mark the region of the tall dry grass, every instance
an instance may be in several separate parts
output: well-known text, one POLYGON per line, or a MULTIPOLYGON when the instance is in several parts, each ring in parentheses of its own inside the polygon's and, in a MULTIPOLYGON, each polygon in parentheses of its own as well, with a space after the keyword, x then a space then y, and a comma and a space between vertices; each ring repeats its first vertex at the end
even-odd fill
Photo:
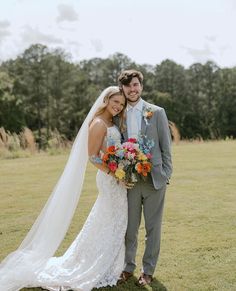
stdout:
POLYGON ((55 130, 50 132, 50 137, 48 141, 48 148, 53 149, 61 150, 65 150, 71 147, 72 143, 71 141, 70 141, 56 129, 55 130))
MULTIPOLYGON (((24 157, 29 155, 31 151, 28 151, 28 146, 26 140, 26 136, 23 130, 18 136, 18 134, 7 131, 2 127, 0 129, 0 158, 15 158, 24 156, 24 157), (25 143, 25 148, 24 146, 25 143)), ((27 132, 28 136, 31 133, 27 132)))
POLYGON ((174 143, 177 144, 180 142, 181 138, 181 136, 179 130, 174 122, 170 121, 169 122, 169 127, 171 132, 172 138, 174 143))
MULTIPOLYGON (((18 134, 7 131, 2 127, 0 129, 0 158, 7 158, 7 159, 11 158, 26 157, 30 156, 39 152, 39 150, 34 134, 30 129, 26 127, 18 134)), ((64 152, 71 147, 71 142, 69 141, 56 130, 50 132, 50 136, 47 142, 47 147, 46 145, 45 151, 51 155, 60 153, 64 152)))
POLYGON ((35 138, 32 131, 28 128, 25 127, 22 132, 19 133, 19 136, 21 143, 22 148, 25 149, 29 150, 31 153, 35 153, 37 150, 36 141, 35 143, 35 138))

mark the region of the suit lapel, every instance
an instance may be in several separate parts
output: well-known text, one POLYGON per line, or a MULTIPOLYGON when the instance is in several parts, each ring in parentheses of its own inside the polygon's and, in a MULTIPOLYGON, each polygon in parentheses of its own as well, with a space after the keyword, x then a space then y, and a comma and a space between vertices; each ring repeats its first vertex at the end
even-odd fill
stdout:
POLYGON ((128 140, 128 136, 127 129, 122 133, 123 137, 123 140, 126 141, 128 140))
POLYGON ((122 134, 122 139, 123 141, 122 142, 129 140, 128 139, 127 122, 127 109, 126 109, 124 118, 124 122, 125 128, 123 133, 122 134))
POLYGON ((143 102, 142 116, 141 127, 141 134, 144 135, 146 134, 147 127, 148 125, 147 121, 144 116, 143 113, 147 107, 147 104, 144 100, 143 102))

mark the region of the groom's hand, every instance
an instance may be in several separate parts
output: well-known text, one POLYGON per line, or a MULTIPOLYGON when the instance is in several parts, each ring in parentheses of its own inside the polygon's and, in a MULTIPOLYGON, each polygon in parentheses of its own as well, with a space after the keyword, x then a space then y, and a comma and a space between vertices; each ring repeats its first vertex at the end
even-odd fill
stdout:
POLYGON ((118 183, 122 185, 126 188, 128 189, 132 189, 134 187, 135 183, 131 182, 128 182, 124 180, 119 180, 121 179, 115 178, 117 179, 117 183, 118 183))
POLYGON ((128 189, 132 189, 134 187, 135 183, 129 182, 124 182, 126 181, 123 182, 126 188, 128 189))

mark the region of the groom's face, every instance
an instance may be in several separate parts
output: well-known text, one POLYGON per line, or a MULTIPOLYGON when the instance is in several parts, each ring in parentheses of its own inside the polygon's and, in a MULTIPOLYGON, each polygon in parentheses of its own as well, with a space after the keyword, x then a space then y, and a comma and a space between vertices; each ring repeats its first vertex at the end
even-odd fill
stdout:
POLYGON ((122 85, 122 87, 124 94, 127 99, 128 103, 132 104, 130 105, 135 105, 139 100, 141 96, 142 90, 143 88, 138 78, 137 77, 133 77, 131 81, 128 85, 122 85))

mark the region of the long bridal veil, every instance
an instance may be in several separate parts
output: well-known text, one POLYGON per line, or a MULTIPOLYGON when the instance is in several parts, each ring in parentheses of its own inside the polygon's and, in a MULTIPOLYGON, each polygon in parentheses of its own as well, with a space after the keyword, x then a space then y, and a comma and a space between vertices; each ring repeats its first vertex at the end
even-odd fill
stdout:
POLYGON ((19 247, 16 251, 8 255, 2 262, 0 266, 0 291, 14 291, 19 290, 28 284, 30 284, 30 280, 40 268, 49 258, 53 256, 64 237, 69 226, 78 203, 83 184, 86 167, 88 159, 88 132, 89 124, 98 108, 102 105, 104 98, 110 91, 119 90, 117 86, 112 86, 105 89, 98 98, 88 114, 74 142, 68 161, 62 174, 47 202, 32 227, 19 247))

